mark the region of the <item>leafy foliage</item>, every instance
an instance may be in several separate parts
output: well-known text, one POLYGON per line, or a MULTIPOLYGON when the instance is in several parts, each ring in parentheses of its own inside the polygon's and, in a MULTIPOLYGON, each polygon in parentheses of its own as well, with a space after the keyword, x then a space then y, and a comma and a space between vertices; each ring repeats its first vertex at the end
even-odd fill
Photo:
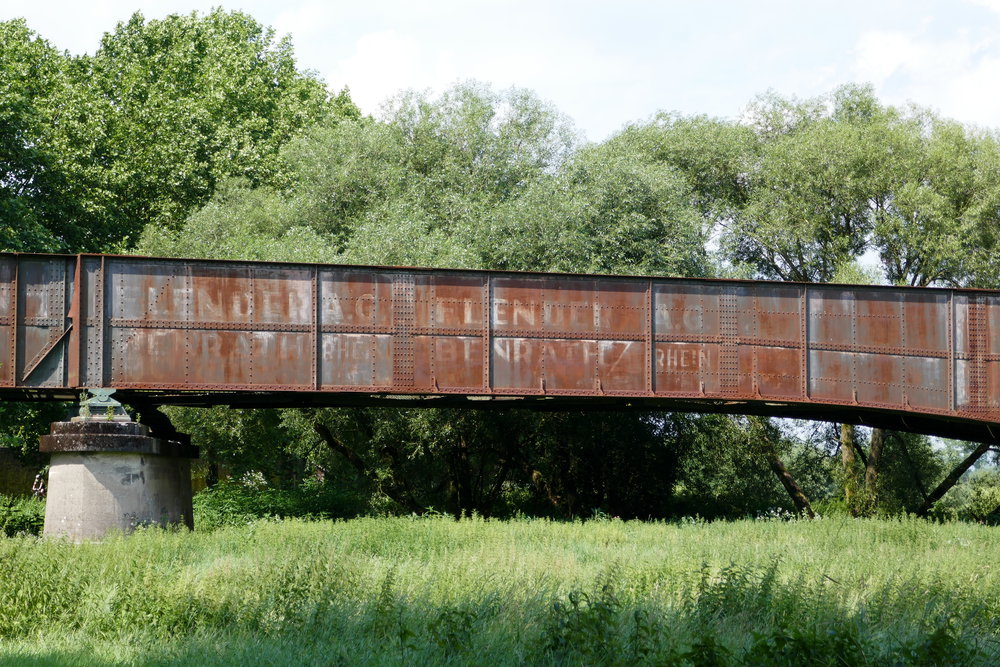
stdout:
POLYGON ((29 30, 22 19, 0 22, 0 88, 5 92, 0 99, 0 249, 19 251, 63 251, 92 246, 92 236, 108 234, 108 220, 101 209, 105 202, 99 167, 94 155, 101 131, 97 117, 100 106, 81 81, 86 65, 63 54, 29 30))
POLYGON ((40 535, 44 522, 45 502, 36 498, 17 498, 0 495, 0 534, 9 537, 24 535, 40 535))
POLYGON ((331 484, 320 484, 313 480, 307 480, 291 488, 272 487, 264 481, 259 485, 227 481, 206 489, 195 495, 194 501, 195 523, 199 530, 213 530, 229 526, 244 526, 259 520, 278 520, 288 518, 319 520, 351 517, 364 513, 367 508, 358 503, 359 494, 353 489, 331 484))
POLYGON ((322 82, 297 70, 289 38, 276 39, 272 29, 266 28, 246 14, 215 9, 207 14, 174 15, 147 22, 139 12, 105 36, 91 63, 91 74, 99 99, 107 105, 103 141, 99 148, 109 167, 107 176, 122 226, 128 221, 135 236, 147 224, 172 226, 179 224, 193 208, 208 200, 223 177, 241 177, 257 183, 279 178, 278 149, 305 125, 335 115, 322 82))
MULTIPOLYGON (((381 123, 366 119, 322 124, 286 146, 287 186, 254 188, 250 182, 229 182, 178 231, 148 227, 139 250, 153 254, 263 259, 306 259, 450 266, 701 274, 707 271, 704 221, 691 205, 690 187, 673 169, 653 163, 629 148, 594 148, 572 154, 576 137, 567 122, 547 105, 522 89, 496 93, 476 83, 459 84, 436 99, 409 92, 389 105, 381 123)), ((234 439, 212 431, 235 418, 215 410, 206 418, 187 417, 177 410, 177 421, 214 455, 237 466, 240 458, 264 470, 271 464, 239 448, 238 442, 256 442, 267 452, 285 451, 330 475, 358 474, 372 486, 372 507, 381 508, 385 498, 398 509, 421 512, 433 507, 455 513, 501 514, 524 510, 586 515, 597 509, 627 516, 662 515, 668 505, 676 467, 677 433, 666 428, 670 418, 635 413, 552 415, 512 412, 419 411, 354 409, 284 413, 278 430, 256 436, 252 424, 233 428, 234 439), (314 433, 315 424, 323 424, 332 439, 326 444, 314 433)))
POLYGON ((345 91, 331 100, 322 82, 297 70, 289 39, 276 40, 273 32, 246 14, 216 9, 207 14, 174 15, 148 22, 138 13, 106 35, 94 56, 74 56, 59 52, 32 33, 21 19, 0 23, 0 82, 6 92, 0 106, 0 249, 36 251, 105 251, 131 248, 146 225, 176 227, 193 209, 209 200, 222 178, 239 177, 257 183, 281 180, 278 150, 304 127, 319 120, 361 116, 345 91))

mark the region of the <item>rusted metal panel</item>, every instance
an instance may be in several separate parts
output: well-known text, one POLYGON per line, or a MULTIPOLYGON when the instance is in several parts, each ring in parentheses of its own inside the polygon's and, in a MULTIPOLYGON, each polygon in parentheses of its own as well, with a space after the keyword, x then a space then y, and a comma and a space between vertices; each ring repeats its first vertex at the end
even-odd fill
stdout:
POLYGON ((602 340, 598 342, 598 355, 597 368, 599 384, 597 388, 599 392, 614 395, 618 394, 633 395, 645 392, 647 377, 644 367, 646 363, 646 342, 631 340, 624 341, 602 340))
POLYGON ((68 344, 71 327, 69 312, 74 286, 72 279, 73 266, 71 258, 26 257, 19 260, 16 270, 16 284, 12 290, 16 319, 11 366, 15 386, 32 387, 65 387, 68 379, 68 344))
POLYGON ((535 338, 518 338, 493 336, 493 354, 491 359, 492 373, 492 387, 495 392, 528 395, 544 392, 543 382, 544 374, 544 340, 535 338))
POLYGON ((16 397, 63 397, 84 386, 110 386, 148 401, 266 404, 269 397, 312 404, 365 403, 396 395, 500 401, 545 399, 547 408, 562 405, 638 406, 823 416, 859 423, 887 423, 1000 435, 1000 293, 974 290, 942 290, 733 281, 720 281, 161 259, 92 255, 0 255, 0 391, 16 397))
POLYGON ((14 370, 16 363, 16 354, 15 339, 17 303, 16 296, 17 261, 13 256, 0 257, 0 385, 13 387, 15 383, 14 370))
POLYGON ((985 293, 956 294, 955 301, 956 349, 955 358, 956 412, 981 418, 993 417, 997 411, 997 395, 998 387, 995 381, 996 374, 994 367, 997 363, 992 339, 998 332, 991 326, 998 308, 998 298, 985 293))
MULTIPOLYGON (((79 321, 76 326, 79 337, 82 357, 80 385, 86 387, 104 387, 106 375, 104 368, 104 331, 107 319, 105 315, 104 304, 103 257, 84 256, 78 260, 81 266, 79 287, 80 295, 80 306, 79 321)), ((151 264, 149 271, 155 270, 155 264, 151 264)))

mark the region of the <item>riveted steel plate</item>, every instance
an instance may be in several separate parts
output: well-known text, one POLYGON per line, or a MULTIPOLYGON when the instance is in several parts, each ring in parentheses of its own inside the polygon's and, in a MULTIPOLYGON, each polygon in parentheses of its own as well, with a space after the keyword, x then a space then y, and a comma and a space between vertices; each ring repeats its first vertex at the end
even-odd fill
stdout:
POLYGON ((0 394, 7 398, 65 398, 85 386, 108 386, 155 403, 263 405, 275 404, 354 405, 406 398, 409 404, 505 404, 522 399, 524 405, 664 408, 809 416, 985 438, 1000 434, 1000 292, 979 290, 899 288, 759 282, 191 260, 94 255, 69 256, 0 254, 0 394))

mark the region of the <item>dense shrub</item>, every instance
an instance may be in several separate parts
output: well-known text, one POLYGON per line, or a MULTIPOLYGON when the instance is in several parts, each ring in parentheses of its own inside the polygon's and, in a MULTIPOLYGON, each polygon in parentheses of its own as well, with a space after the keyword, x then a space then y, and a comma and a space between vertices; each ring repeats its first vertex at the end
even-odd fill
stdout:
POLYGON ((942 519, 971 521, 995 525, 1000 524, 1000 468, 988 467, 969 473, 963 483, 956 485, 934 508, 934 515, 942 519))
POLYGON ((8 537, 19 535, 37 535, 41 532, 44 522, 45 505, 44 501, 31 497, 14 497, 0 495, 0 533, 8 537))
POLYGON ((264 481, 245 476, 241 481, 225 481, 199 492, 194 498, 194 516, 196 529, 211 530, 224 526, 245 525, 259 519, 270 518, 333 519, 354 516, 364 513, 365 507, 356 493, 333 484, 326 484, 310 480, 294 487, 287 488, 269 487, 264 481))

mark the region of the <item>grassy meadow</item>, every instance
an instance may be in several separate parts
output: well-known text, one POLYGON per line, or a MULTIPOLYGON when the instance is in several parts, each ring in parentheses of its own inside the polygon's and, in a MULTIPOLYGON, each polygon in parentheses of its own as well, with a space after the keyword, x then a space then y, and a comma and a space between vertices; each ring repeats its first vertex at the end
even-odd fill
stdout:
POLYGON ((908 665, 1000 663, 1000 535, 995 528, 965 524, 935 524, 915 519, 861 520, 837 517, 814 521, 752 520, 712 523, 644 523, 602 519, 580 522, 430 518, 364 518, 345 521, 258 521, 242 526, 195 532, 150 530, 96 544, 75 545, 29 537, 0 538, 0 664, 493 664, 787 664, 908 665))

